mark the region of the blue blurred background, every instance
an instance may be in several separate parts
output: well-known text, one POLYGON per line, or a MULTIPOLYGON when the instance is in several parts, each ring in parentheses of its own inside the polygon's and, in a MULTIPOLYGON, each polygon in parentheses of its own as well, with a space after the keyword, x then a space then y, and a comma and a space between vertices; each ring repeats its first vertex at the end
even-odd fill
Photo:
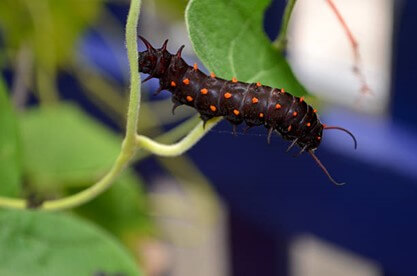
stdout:
MULTIPOLYGON (((366 112, 366 105, 359 110, 353 106, 329 102, 320 117, 326 124, 343 126, 355 133, 359 144, 358 150, 354 151, 349 137, 337 132, 328 133, 317 154, 336 180, 348 183, 341 187, 333 186, 307 154, 294 159, 291 153, 284 153, 289 144, 276 136, 268 146, 264 130, 252 130, 245 135, 242 130, 233 137, 229 123, 222 122, 187 153, 192 162, 211 184, 221 202, 225 238, 223 272, 227 275, 241 276, 252 275, 417 275, 417 128, 417 94, 413 91, 417 83, 417 39, 415 35, 417 2, 404 0, 392 4, 393 27, 388 36, 392 38, 390 60, 387 106, 381 107, 378 112, 366 112)), ((98 27, 92 27, 83 36, 78 48, 78 58, 112 80, 117 85, 125 85, 127 81, 127 64, 122 34, 105 32, 98 27)), ((191 62, 196 60, 181 21, 181 9, 185 4, 180 0, 177 9, 170 12, 157 10, 160 4, 150 2, 143 6, 139 32, 159 46, 166 37, 171 39, 169 48, 172 52, 183 43, 187 43, 186 59, 191 62)), ((89 113, 116 131, 121 131, 120 114, 110 115, 91 102, 73 76, 64 70, 59 72, 59 90, 62 98, 77 102, 89 113)), ((135 168, 143 179, 149 194, 158 189, 156 183, 173 175, 160 162, 173 162, 162 158, 149 157, 135 164, 135 168)), ((286 1, 274 0, 266 14, 265 29, 271 39, 276 37, 286 1)), ((105 8, 119 24, 124 24, 128 7, 124 1, 110 1, 105 4, 105 8)), ((143 86, 145 98, 150 104, 168 99, 170 95, 164 92, 157 97, 150 97, 158 85, 155 81, 143 86)), ((9 67, 3 72, 10 84, 13 74, 9 67)), ((170 264, 174 263, 178 252, 170 248, 170 264)), ((165 123, 164 130, 170 129, 178 122, 165 123)), ((178 275, 166 268, 164 273, 153 275, 178 275)), ((185 275, 206 275, 192 270, 185 275)), ((36 104, 37 100, 30 96, 28 104, 36 104)), ((358 91, 353 86, 351 90, 353 99, 358 91)), ((189 110, 179 116, 187 117, 193 111, 189 110)), ((326 87, 326 75, 320 81, 326 87)))

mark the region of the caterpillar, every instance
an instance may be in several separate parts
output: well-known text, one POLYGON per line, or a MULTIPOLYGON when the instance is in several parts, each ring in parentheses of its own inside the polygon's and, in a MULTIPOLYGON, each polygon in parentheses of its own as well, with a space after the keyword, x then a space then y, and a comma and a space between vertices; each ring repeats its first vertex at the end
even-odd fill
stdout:
POLYGON ((153 78, 158 78, 160 86, 155 94, 159 93, 163 90, 169 90, 172 94, 173 107, 172 112, 181 105, 187 105, 197 109, 204 124, 213 117, 222 116, 233 125, 233 131, 236 132, 236 126, 245 122, 248 128, 263 125, 268 129, 267 140, 269 144, 271 136, 274 131, 280 134, 282 138, 291 142, 287 152, 296 145, 302 149, 297 156, 307 151, 327 176, 331 182, 337 185, 346 184, 335 181, 326 168, 317 157, 314 152, 319 146, 322 140, 323 130, 337 129, 345 132, 352 137, 355 150, 357 146, 357 142, 355 137, 351 132, 344 128, 336 126, 327 126, 320 122, 316 109, 306 103, 303 97, 293 96, 282 88, 274 88, 258 83, 247 83, 238 81, 234 76, 231 81, 219 78, 213 73, 207 75, 200 71, 196 63, 191 67, 182 59, 181 55, 184 45, 179 48, 176 54, 172 54, 167 51, 167 39, 160 48, 156 49, 143 37, 139 36, 146 47, 145 51, 139 53, 139 71, 149 75, 141 82, 143 83, 153 78))

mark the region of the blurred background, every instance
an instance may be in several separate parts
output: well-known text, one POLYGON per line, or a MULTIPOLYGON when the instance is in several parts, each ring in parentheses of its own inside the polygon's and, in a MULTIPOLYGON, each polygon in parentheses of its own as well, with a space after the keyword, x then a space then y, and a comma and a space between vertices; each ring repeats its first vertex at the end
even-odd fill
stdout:
MULTIPOLYGON (((320 101, 321 118, 326 124, 346 127, 356 135, 360 147, 354 151, 349 137, 337 132, 328 133, 317 154, 335 178, 348 183, 342 187, 334 187, 308 155, 295 158, 285 152, 288 143, 276 136, 268 146, 264 129, 252 130, 245 135, 241 128, 235 138, 228 122, 222 122, 185 155, 174 158, 155 157, 139 151, 135 164, 105 194, 72 212, 104 227, 127 246, 147 275, 199 276, 212 275, 226 276, 265 275, 368 275, 373 276, 416 275, 417 221, 417 95, 413 88, 417 83, 417 39, 415 35, 417 2, 409 0, 334 1, 358 41, 364 73, 372 90, 371 94, 361 95, 359 80, 352 70, 353 56, 348 40, 336 17, 324 0, 301 0, 296 3, 289 29, 287 56, 298 78, 320 101)), ((124 28, 129 0, 1 0, 0 5, 0 68, 18 119, 24 171, 23 195, 13 191, 0 192, 42 200, 62 197, 85 188, 106 172, 118 153, 124 129, 129 77, 124 38, 124 28)), ((190 63, 199 62, 191 47, 184 21, 185 0, 143 0, 138 32, 158 47, 168 37, 171 53, 185 43, 184 57, 190 63)), ((170 94, 166 92, 152 96, 159 84, 154 80, 142 85, 143 99, 138 127, 140 133, 166 141, 179 138, 195 125, 192 108, 179 108, 172 117, 170 94), (179 129, 174 127, 183 122, 187 123, 179 129)), ((265 16, 265 31, 272 40, 277 36, 286 0, 273 0, 265 16)))

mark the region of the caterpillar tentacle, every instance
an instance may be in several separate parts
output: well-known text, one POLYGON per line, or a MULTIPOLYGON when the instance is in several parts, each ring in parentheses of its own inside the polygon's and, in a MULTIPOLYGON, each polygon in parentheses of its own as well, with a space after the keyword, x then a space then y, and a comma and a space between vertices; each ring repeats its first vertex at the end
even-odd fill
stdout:
POLYGON ((309 153, 318 165, 323 171, 326 174, 330 181, 336 185, 341 186, 345 184, 344 182, 339 182, 335 181, 326 168, 321 162, 318 158, 314 153, 313 150, 308 150, 309 153))
POLYGON ((357 149, 357 141, 354 135, 348 130, 344 128, 336 126, 324 126, 324 129, 328 130, 333 129, 344 131, 346 133, 353 139, 354 145, 354 149, 357 149))
POLYGON ((301 148, 300 154, 307 151, 328 176, 331 181, 336 184, 324 166, 314 154, 314 150, 321 144, 323 129, 338 129, 346 132, 354 139, 356 149, 357 142, 352 133, 345 129, 338 127, 326 127, 320 122, 316 110, 305 102, 303 97, 296 97, 287 92, 282 88, 275 88, 257 83, 247 83, 238 81, 234 76, 231 81, 217 77, 213 72, 208 76, 198 69, 197 63, 190 67, 181 57, 184 45, 179 48, 176 54, 172 54, 167 51, 167 39, 160 48, 156 49, 143 37, 139 36, 145 45, 147 49, 139 54, 139 66, 140 72, 150 74, 143 82, 153 78, 159 78, 160 87, 157 92, 158 93, 162 90, 169 90, 172 94, 173 107, 172 114, 179 105, 187 105, 193 107, 200 113, 200 117, 205 123, 213 117, 222 116, 233 125, 233 132, 236 133, 236 126, 244 122, 248 127, 245 131, 251 127, 263 125, 269 130, 267 140, 270 144, 271 135, 275 129, 284 139, 292 142, 287 151, 291 149, 295 144, 301 148))

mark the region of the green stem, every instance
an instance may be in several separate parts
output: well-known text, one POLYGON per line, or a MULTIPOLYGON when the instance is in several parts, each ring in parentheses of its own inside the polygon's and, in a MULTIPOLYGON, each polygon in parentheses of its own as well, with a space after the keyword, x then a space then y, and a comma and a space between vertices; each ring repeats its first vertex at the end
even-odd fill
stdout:
POLYGON ((130 151, 124 146, 110 171, 96 183, 90 187, 78 193, 68 197, 56 200, 46 201, 43 203, 39 209, 52 211, 68 209, 79 206, 91 200, 109 188, 128 164, 132 157, 130 151))
MULTIPOLYGON (((137 147, 135 142, 140 101, 140 78, 137 61, 138 56, 137 51, 137 36, 136 29, 139 18, 141 0, 131 0, 126 29, 126 40, 130 69, 130 79, 131 83, 130 92, 130 99, 128 108, 126 134, 121 151, 112 168, 105 176, 92 186, 78 193, 68 197, 56 200, 46 201, 38 208, 44 210, 62 210, 78 206, 89 201, 109 188, 113 182, 129 163, 133 156, 137 147)), ((18 209, 26 208, 26 200, 22 199, 13 199, 0 197, 0 207, 18 209)))
MULTIPOLYGON (((190 118, 186 121, 182 123, 181 124, 157 137, 155 140, 161 143, 172 143, 185 136, 198 124, 201 120, 198 115, 197 115, 190 118)), ((147 151, 140 151, 136 154, 135 158, 135 162, 143 159, 152 154, 151 152, 147 151)))
POLYGON ((281 28, 278 36, 274 42, 273 41, 273 45, 281 52, 284 51, 287 45, 287 31, 291 15, 294 7, 297 0, 288 0, 284 13, 283 20, 282 18, 281 28))
POLYGON ((129 62, 130 74, 130 93, 128 110, 127 115, 126 135, 125 140, 125 146, 134 149, 135 147, 135 138, 137 131, 137 127, 138 117, 140 105, 141 96, 140 89, 140 77, 138 65, 137 36, 137 28, 140 10, 140 4, 141 0, 131 0, 131 3, 127 20, 126 29, 126 39, 127 53, 129 62))
MULTIPOLYGON (((140 91, 140 77, 138 68, 137 37, 136 27, 139 19, 140 4, 141 0, 131 0, 131 3, 126 26, 126 38, 127 50, 130 68, 130 80, 131 84, 127 117, 126 135, 122 145, 121 151, 111 170, 101 179, 96 183, 90 187, 76 194, 61 199, 46 201, 37 209, 48 210, 62 210, 78 206, 91 200, 109 188, 113 182, 120 174, 132 159, 137 149, 142 148, 160 156, 177 156, 185 152, 198 142, 202 137, 222 119, 222 117, 216 117, 207 122, 205 126, 201 121, 179 142, 170 145, 162 144, 142 135, 137 135, 137 127, 141 96, 140 91)), ((15 199, 0 197, 0 207, 18 209, 26 208, 28 202, 23 199, 15 199)), ((177 130, 180 134, 189 124, 185 124, 177 130)), ((178 134, 176 131, 173 136, 178 134)), ((174 138, 170 136, 167 138, 174 138)))
POLYGON ((176 156, 180 155, 189 149, 194 145, 212 128, 223 118, 221 117, 217 117, 212 119, 206 123, 205 127, 203 127, 203 123, 202 121, 186 136, 180 141, 174 144, 168 145, 157 142, 145 136, 141 135, 136 135, 136 142, 138 147, 143 147, 144 149, 149 151, 160 156, 176 156))
POLYGON ((45 105, 54 104, 58 103, 59 100, 55 82, 56 77, 56 73, 53 68, 50 68, 49 73, 43 66, 38 66, 36 71, 37 91, 40 102, 41 105, 45 105))

